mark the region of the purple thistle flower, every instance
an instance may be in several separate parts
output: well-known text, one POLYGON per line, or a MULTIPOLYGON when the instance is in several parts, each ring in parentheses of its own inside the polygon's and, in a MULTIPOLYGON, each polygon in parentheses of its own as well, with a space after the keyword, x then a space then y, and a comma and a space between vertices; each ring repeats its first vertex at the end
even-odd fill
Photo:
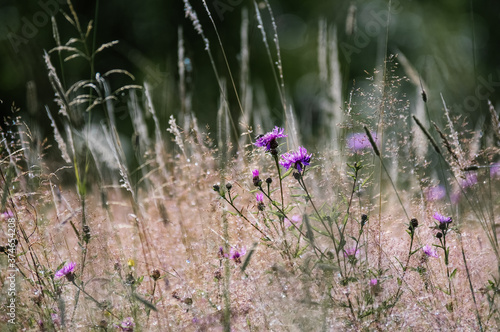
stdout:
POLYGON ((378 280, 375 278, 372 279, 371 278, 369 282, 370 286, 376 286, 378 284, 378 280))
POLYGON ((443 215, 439 214, 441 213, 436 212, 432 217, 441 223, 448 223, 452 222, 452 218, 451 217, 447 217, 443 215))
POLYGON ((262 182, 260 178, 259 177, 259 171, 260 170, 256 169, 252 171, 253 181, 254 186, 258 187, 260 186, 262 182))
MULTIPOLYGON (((347 138, 347 144, 348 148, 354 152, 357 152, 364 149, 371 148, 372 148, 372 146, 367 135, 364 133, 352 133, 354 134, 350 134, 347 138)), ((372 132, 371 134, 377 145, 379 144, 377 136, 375 132, 372 132)))
POLYGON ((254 144, 255 146, 260 147, 265 147, 266 151, 270 151, 272 149, 276 149, 278 146, 276 139, 279 138, 287 137, 288 136, 283 134, 284 130, 283 128, 280 128, 276 126, 273 130, 258 138, 254 144))
POLYGON ((437 185, 439 186, 430 187, 425 190, 425 195, 427 200, 430 201, 435 201, 443 199, 446 195, 446 190, 444 186, 442 185, 437 185))
POLYGON ((283 160, 279 163, 288 170, 292 166, 300 172, 302 171, 303 166, 311 165, 309 164, 312 154, 307 155, 307 151, 304 147, 300 146, 297 151, 287 153, 282 155, 283 160))
POLYGON ((135 324, 132 317, 127 317, 118 325, 115 324, 114 326, 121 329, 121 331, 126 332, 133 332, 134 330, 135 324))
POLYGON ((230 251, 230 259, 233 259, 237 264, 241 263, 241 257, 245 255, 246 253, 246 249, 244 248, 241 249, 241 251, 239 251, 233 248, 231 248, 230 251))
POLYGON ((72 276, 74 269, 75 271, 76 263, 72 262, 69 262, 62 268, 55 273, 55 279, 59 279, 65 276, 69 279, 72 276))
POLYGON ((261 193, 257 193, 256 196, 256 201, 259 203, 263 203, 264 195, 261 193))
POLYGON ((439 257, 434 247, 427 245, 425 245, 422 249, 424 253, 428 256, 432 257, 437 258, 439 257))

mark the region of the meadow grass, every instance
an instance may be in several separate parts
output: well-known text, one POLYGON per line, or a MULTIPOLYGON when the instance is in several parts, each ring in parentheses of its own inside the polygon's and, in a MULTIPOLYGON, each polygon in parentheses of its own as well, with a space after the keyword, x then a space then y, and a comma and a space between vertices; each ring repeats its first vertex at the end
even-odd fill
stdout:
MULTIPOLYGON (((367 331, 403 330, 414 331, 483 331, 499 329, 500 252, 497 233, 500 168, 498 161, 498 128, 485 134, 480 145, 477 133, 454 119, 443 97, 440 122, 432 122, 422 81, 415 101, 400 92, 409 79, 400 76, 398 55, 385 58, 380 75, 375 70, 370 87, 354 88, 343 103, 335 28, 322 19, 318 27, 318 58, 321 81, 327 86, 321 95, 325 127, 316 139, 303 138, 300 124, 287 95, 276 24, 269 2, 253 7, 281 103, 282 123, 273 123, 260 87, 249 84, 248 9, 242 9, 240 81, 233 77, 216 24, 203 0, 226 66, 218 69, 213 57, 215 51, 190 3, 185 0, 185 13, 204 42, 220 95, 215 133, 199 124, 191 106, 196 93, 187 89, 183 29, 178 30, 179 109, 165 123, 155 106, 155 90, 148 83, 138 84, 127 70, 117 69, 99 74, 93 59, 117 42, 96 46, 92 23, 84 31, 70 2, 63 17, 75 27, 76 37, 62 44, 54 17, 52 21, 56 47, 43 55, 58 109, 46 108, 54 137, 42 138, 19 117, 15 106, 1 134, 0 163, 2 238, 2 306, 8 314, 8 268, 13 261, 17 267, 15 324, 8 323, 12 316, 1 314, 2 330, 51 331, 330 331, 342 330, 367 331), (74 58, 87 60, 90 77, 68 84, 65 74, 74 58), (133 139, 122 137, 123 119, 116 119, 118 102, 126 104, 128 126, 133 127, 133 139), (129 83, 113 87, 117 76, 125 76, 129 83), (9 237, 8 227, 15 224, 15 241, 9 237), (229 102, 229 94, 237 96, 235 106, 229 102), (359 105, 363 104, 373 112, 367 114, 359 105)), ((498 127, 498 113, 490 102, 491 121, 498 127)), ((403 67, 412 66, 404 58, 403 67)))

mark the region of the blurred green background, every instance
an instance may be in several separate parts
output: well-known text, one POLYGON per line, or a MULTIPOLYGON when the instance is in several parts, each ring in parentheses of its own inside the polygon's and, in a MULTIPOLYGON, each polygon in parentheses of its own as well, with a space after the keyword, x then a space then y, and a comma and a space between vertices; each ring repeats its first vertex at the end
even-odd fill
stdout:
MULTIPOLYGON (((374 70, 381 70, 387 42, 387 54, 401 54, 408 60, 408 66, 398 69, 401 76, 409 74, 408 68, 413 67, 417 74, 411 82, 400 87, 411 97, 418 96, 418 74, 426 87, 432 116, 441 117, 442 104, 439 96, 441 92, 455 114, 465 113, 475 125, 488 117, 487 99, 497 102, 500 95, 500 63, 498 59, 500 31, 497 27, 500 17, 500 1, 434 0, 413 1, 405 0, 391 1, 392 13, 386 42, 386 20, 389 1, 270 1, 278 29, 286 90, 305 133, 314 135, 323 110, 320 104, 323 91, 318 62, 318 24, 323 18, 330 28, 336 27, 338 42, 338 56, 342 78, 342 98, 346 101, 352 88, 366 87, 374 70)), ((184 3, 180 0, 119 1, 115 0, 100 1, 96 12, 96 1, 73 0, 73 5, 84 28, 96 15, 97 45, 117 39, 120 43, 96 56, 95 69, 101 73, 114 68, 126 69, 136 77, 135 84, 142 84, 146 79, 154 88, 155 102, 164 124, 169 115, 179 113, 177 54, 179 26, 183 27, 185 43, 185 63, 193 69, 188 74, 188 88, 193 94, 193 109, 202 125, 207 124, 214 128, 219 99, 219 90, 202 40, 184 14, 184 3)), ((27 122, 40 124, 43 131, 49 127, 44 105, 48 105, 53 112, 57 111, 42 54, 55 46, 49 13, 55 15, 63 43, 77 34, 59 11, 70 12, 64 0, 19 1, 0 0, 0 110, 3 116, 9 113, 13 103, 18 106, 27 122)), ((207 0, 219 31, 235 80, 239 81, 240 31, 243 8, 248 9, 249 25, 250 80, 252 86, 263 86, 272 116, 278 124, 283 114, 277 89, 258 25, 253 2, 244 0, 207 0)), ((191 0, 192 4, 210 41, 219 73, 227 79, 228 74, 211 24, 200 0, 191 0)), ((90 78, 90 70, 84 61, 76 59, 65 64, 64 78, 67 83, 90 78)), ((272 46, 272 30, 267 9, 260 11, 272 46)), ((229 93, 232 113, 236 116, 239 112, 233 94, 229 93)), ((133 82, 124 78, 119 84, 128 84, 133 82)), ((266 7, 262 1, 257 6, 266 7)), ((54 54, 53 63, 58 63, 54 54)), ((61 76, 60 66, 56 67, 61 76)))

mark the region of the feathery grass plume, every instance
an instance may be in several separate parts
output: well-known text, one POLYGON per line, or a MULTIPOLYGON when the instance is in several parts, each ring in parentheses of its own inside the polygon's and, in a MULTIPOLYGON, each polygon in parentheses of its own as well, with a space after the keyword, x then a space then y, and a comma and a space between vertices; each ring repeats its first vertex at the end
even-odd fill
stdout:
MULTIPOLYGON (((423 124, 417 125, 417 127, 420 127, 420 130, 414 126, 412 126, 412 137, 413 135, 412 143, 412 147, 418 160, 422 161, 426 159, 426 155, 428 150, 428 144, 425 144, 425 140, 424 136, 428 138, 426 133, 422 130, 423 124)), ((418 98, 416 102, 415 109, 415 114, 412 116, 417 123, 418 119, 419 118, 425 118, 425 103, 422 99, 418 98)))
POLYGON ((61 156, 66 163, 70 164, 72 163, 71 159, 68 154, 66 144, 62 137, 52 116, 48 107, 49 106, 45 106, 47 114, 51 122, 51 125, 54 131, 54 137, 62 154, 61 156))
POLYGON ((357 13, 357 7, 355 3, 355 1, 351 1, 347 13, 345 25, 345 29, 347 36, 351 36, 357 32, 357 19, 356 21, 357 13))
POLYGON ((332 103, 332 109, 334 122, 331 122, 330 127, 330 137, 334 139, 334 131, 336 128, 336 124, 341 123, 344 121, 342 106, 343 102, 342 97, 342 80, 341 69, 339 60, 338 37, 336 24, 329 28, 329 55, 330 73, 329 92, 332 103))
POLYGON ((489 111, 491 116, 492 126, 494 134, 496 135, 499 140, 500 140, 500 125, 499 118, 491 101, 489 99, 488 101, 489 111))
MULTIPOLYGON (((220 93, 226 101, 227 105, 229 103, 227 96, 226 87, 224 82, 221 78, 217 69, 210 47, 209 41, 204 34, 203 30, 196 13, 193 9, 188 0, 182 0, 184 1, 186 17, 189 17, 195 29, 198 33, 203 39, 205 43, 205 50, 206 50, 219 87, 219 91, 220 93)), ((221 49, 228 72, 229 77, 235 93, 242 114, 244 113, 242 107, 236 88, 232 73, 229 67, 229 63, 226 56, 217 28, 205 0, 202 0, 204 6, 215 30, 216 35, 221 49)), ((230 123, 232 127, 235 137, 239 136, 238 135, 236 127, 234 121, 230 112, 228 112, 230 123)), ((239 143, 236 141, 237 145, 239 143)))
POLYGON ((59 107, 59 113, 66 117, 67 119, 71 121, 70 115, 70 109, 69 102, 66 95, 62 84, 58 76, 54 67, 51 62, 49 54, 46 52, 44 52, 44 60, 48 70, 48 74, 49 80, 56 95, 56 99, 55 100, 59 107))
POLYGON ((179 96, 181 104, 181 108, 180 113, 181 113, 182 121, 183 128, 189 128, 190 126, 191 97, 191 93, 188 93, 186 87, 186 74, 184 41, 183 34, 183 30, 180 25, 178 28, 178 41, 177 54, 178 60, 177 62, 179 78, 179 96))
POLYGON ((169 119, 169 128, 167 128, 167 131, 174 135, 174 140, 177 145, 181 150, 185 158, 187 159, 188 157, 186 154, 184 146, 184 141, 182 137, 182 135, 176 123, 175 117, 172 114, 169 119))
POLYGON ((160 123, 155 111, 151 96, 151 89, 149 84, 145 82, 144 87, 144 91, 146 99, 145 101, 147 110, 149 111, 152 116, 155 128, 155 145, 154 143, 155 158, 157 165, 165 181, 167 181, 169 177, 167 169, 167 165, 164 157, 165 153, 164 145, 162 136, 161 131, 160 123))
POLYGON ((456 162, 459 166, 460 164, 459 158, 457 155, 454 151, 451 145, 446 136, 442 131, 437 125, 436 123, 432 121, 432 123, 436 130, 440 136, 443 142, 443 143, 447 150, 456 162))
POLYGON ((287 142, 290 141, 290 144, 287 144, 287 145, 287 149, 295 149, 300 143, 300 139, 296 124, 297 120, 294 112, 291 105, 287 108, 285 114, 286 132, 288 133, 288 137, 287 142))
POLYGON ((456 155, 459 165, 462 166, 465 164, 465 155, 463 151, 462 150, 460 142, 459 143, 458 133, 455 129, 452 121, 449 114, 449 110, 446 104, 443 96, 442 93, 440 94, 445 111, 445 114, 448 122, 448 126, 450 131, 452 140, 454 147, 454 151, 456 151, 456 155))
POLYGON ((147 125, 145 121, 143 111, 140 106, 135 92, 134 90, 129 90, 129 98, 127 102, 128 109, 134 130, 134 133, 136 142, 133 146, 137 149, 139 162, 144 162, 143 157, 149 150, 151 143, 149 136, 147 125))
POLYGON ((239 96, 241 100, 243 112, 238 122, 239 123, 242 134, 239 140, 239 146, 244 146, 246 142, 251 143, 252 141, 250 134, 253 130, 250 126, 251 122, 251 116, 253 105, 252 106, 253 96, 253 90, 250 84, 249 62, 250 58, 249 37, 249 24, 248 11, 245 6, 242 10, 242 15, 240 31, 241 46, 240 47, 239 61, 240 67, 239 96), (247 136, 243 134, 247 132, 247 136))
MULTIPOLYGON (((278 78, 275 67, 275 62, 273 59, 267 37, 263 21, 261 16, 259 7, 256 1, 254 1, 254 7, 256 12, 256 16, 258 23, 258 27, 261 32, 263 42, 265 46, 269 62, 272 68, 273 77, 278 88, 278 92, 280 96, 280 99, 282 102, 283 111, 286 112, 286 103, 283 78, 281 63, 281 60, 279 54, 279 45, 277 44, 278 48, 277 50, 278 56, 277 65, 281 82, 278 78)), ((274 26, 275 28, 275 24, 272 12, 267 1, 266 1, 266 5, 270 11, 271 17, 274 26)), ((274 42, 278 43, 277 38, 274 42)))
POLYGON ((328 46, 327 37, 328 39, 327 27, 328 27, 326 19, 322 16, 318 21, 318 61, 319 77, 321 82, 326 85, 328 78, 328 66, 327 62, 328 46))
POLYGON ((412 116, 412 117, 418 126, 422 131, 425 135, 433 147, 435 151, 439 154, 441 154, 441 151, 436 142, 434 139, 423 125, 415 115, 412 116))

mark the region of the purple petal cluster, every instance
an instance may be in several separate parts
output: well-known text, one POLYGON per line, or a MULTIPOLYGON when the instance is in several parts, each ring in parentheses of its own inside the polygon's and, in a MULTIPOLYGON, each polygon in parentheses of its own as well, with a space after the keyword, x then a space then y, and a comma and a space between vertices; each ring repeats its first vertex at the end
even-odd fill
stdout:
POLYGON ((133 332, 134 330, 135 324, 132 317, 127 317, 119 324, 121 325, 115 325, 115 327, 120 328, 121 331, 126 332, 133 332))
POLYGON ((241 263, 241 257, 245 255, 246 254, 246 250, 247 249, 243 248, 239 251, 233 248, 231 248, 230 251, 230 259, 232 259, 237 263, 241 263))
POLYGON ((278 146, 276 139, 279 138, 287 137, 287 135, 283 134, 284 130, 283 128, 280 128, 276 126, 273 130, 258 138, 254 144, 255 146, 260 147, 265 147, 266 151, 270 151, 272 149, 276 149, 278 146))
POLYGON ((256 196, 256 201, 259 203, 263 203, 264 195, 261 193, 257 193, 256 196))
POLYGON ((370 286, 376 286, 378 284, 378 280, 374 278, 372 280, 371 278, 369 282, 370 286))
POLYGON ((439 257, 434 247, 433 247, 429 245, 425 245, 422 249, 424 253, 428 256, 432 257, 437 258, 439 257))
POLYGON ((441 223, 448 223, 452 222, 452 218, 451 217, 447 217, 437 212, 432 217, 441 223))
POLYGON ((72 262, 68 262, 63 268, 59 270, 55 273, 55 279, 59 279, 70 274, 74 272, 76 265, 76 263, 72 262))
POLYGON ((282 155, 283 160, 279 163, 288 170, 292 166, 300 172, 301 172, 304 166, 310 165, 310 161, 312 154, 307 155, 307 151, 304 147, 300 146, 297 151, 287 153, 282 155))
POLYGON ((258 169, 254 169, 252 172, 252 176, 255 178, 258 178, 259 176, 259 171, 258 169))
MULTIPOLYGON (((372 148, 371 144, 368 137, 365 133, 352 133, 354 134, 350 134, 347 138, 347 145, 350 150, 354 152, 357 152, 364 149, 371 148, 372 148)), ((375 132, 372 132, 371 134, 377 145, 379 144, 378 139, 375 132)))

